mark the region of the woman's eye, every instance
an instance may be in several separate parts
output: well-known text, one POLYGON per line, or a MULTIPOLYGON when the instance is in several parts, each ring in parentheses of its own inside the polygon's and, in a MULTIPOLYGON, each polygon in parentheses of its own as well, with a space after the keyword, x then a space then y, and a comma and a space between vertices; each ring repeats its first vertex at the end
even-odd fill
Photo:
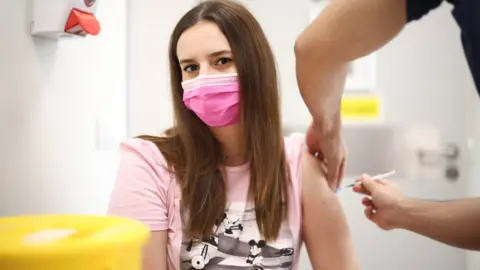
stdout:
POLYGON ((184 71, 189 72, 193 72, 197 70, 199 68, 195 65, 189 65, 185 67, 184 66, 184 71))
POLYGON ((232 61, 232 59, 224 57, 219 59, 218 59, 216 63, 218 65, 223 65, 228 63, 232 61))

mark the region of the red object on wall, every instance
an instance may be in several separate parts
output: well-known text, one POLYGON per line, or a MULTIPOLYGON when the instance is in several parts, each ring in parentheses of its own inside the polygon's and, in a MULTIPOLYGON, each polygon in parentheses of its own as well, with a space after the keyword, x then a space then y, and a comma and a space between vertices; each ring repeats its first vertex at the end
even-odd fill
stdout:
POLYGON ((94 15, 94 14, 90 13, 73 8, 70 13, 67 22, 65 26, 65 32, 66 32, 78 35, 85 36, 88 34, 95 35, 99 34, 100 30, 100 24, 94 15))

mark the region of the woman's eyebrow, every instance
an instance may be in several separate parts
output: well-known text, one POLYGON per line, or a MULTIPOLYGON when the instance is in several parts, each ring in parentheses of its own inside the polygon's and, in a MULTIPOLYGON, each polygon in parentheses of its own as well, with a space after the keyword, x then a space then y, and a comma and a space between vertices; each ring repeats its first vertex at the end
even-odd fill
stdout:
POLYGON ((229 50, 220 50, 209 54, 209 57, 213 57, 218 56, 225 54, 229 54, 232 52, 229 50))
POLYGON ((194 63, 194 60, 192 59, 183 59, 178 62, 181 64, 185 64, 194 63))

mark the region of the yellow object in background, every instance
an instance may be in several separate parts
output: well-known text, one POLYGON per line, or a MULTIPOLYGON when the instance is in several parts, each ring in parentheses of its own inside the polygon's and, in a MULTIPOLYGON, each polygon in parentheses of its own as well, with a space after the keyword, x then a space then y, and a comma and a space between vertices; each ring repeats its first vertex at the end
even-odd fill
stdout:
POLYGON ((354 95, 350 96, 345 96, 342 98, 341 111, 342 115, 342 119, 346 120, 375 121, 380 120, 381 112, 380 104, 380 99, 376 96, 357 96, 354 95))
POLYGON ((0 270, 141 270, 142 252, 150 234, 148 227, 139 222, 125 218, 108 216, 60 215, 41 215, 37 216, 25 216, 0 218, 0 270))

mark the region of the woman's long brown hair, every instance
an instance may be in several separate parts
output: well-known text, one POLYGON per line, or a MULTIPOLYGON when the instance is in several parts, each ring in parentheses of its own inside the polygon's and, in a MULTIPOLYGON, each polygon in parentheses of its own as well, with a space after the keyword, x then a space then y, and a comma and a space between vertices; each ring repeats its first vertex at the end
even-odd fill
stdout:
POLYGON ((181 189, 182 208, 188 216, 184 222, 186 231, 190 236, 203 237, 211 234, 214 224, 224 213, 226 201, 226 184, 221 167, 223 156, 220 145, 207 126, 191 111, 186 108, 182 100, 183 90, 181 85, 182 77, 181 70, 177 56, 177 42, 184 31, 201 21, 211 21, 219 27, 230 43, 238 74, 241 92, 241 122, 243 133, 243 143, 250 166, 250 178, 249 197, 254 200, 257 223, 261 234, 267 241, 277 238, 282 222, 286 217, 288 209, 288 191, 289 171, 287 166, 281 129, 280 102, 275 60, 266 37, 257 21, 242 5, 227 0, 203 1, 192 9, 180 19, 171 36, 169 52, 170 71, 175 120, 174 127, 168 130, 163 137, 140 136, 155 143, 167 160, 169 169, 174 173, 181 189))

